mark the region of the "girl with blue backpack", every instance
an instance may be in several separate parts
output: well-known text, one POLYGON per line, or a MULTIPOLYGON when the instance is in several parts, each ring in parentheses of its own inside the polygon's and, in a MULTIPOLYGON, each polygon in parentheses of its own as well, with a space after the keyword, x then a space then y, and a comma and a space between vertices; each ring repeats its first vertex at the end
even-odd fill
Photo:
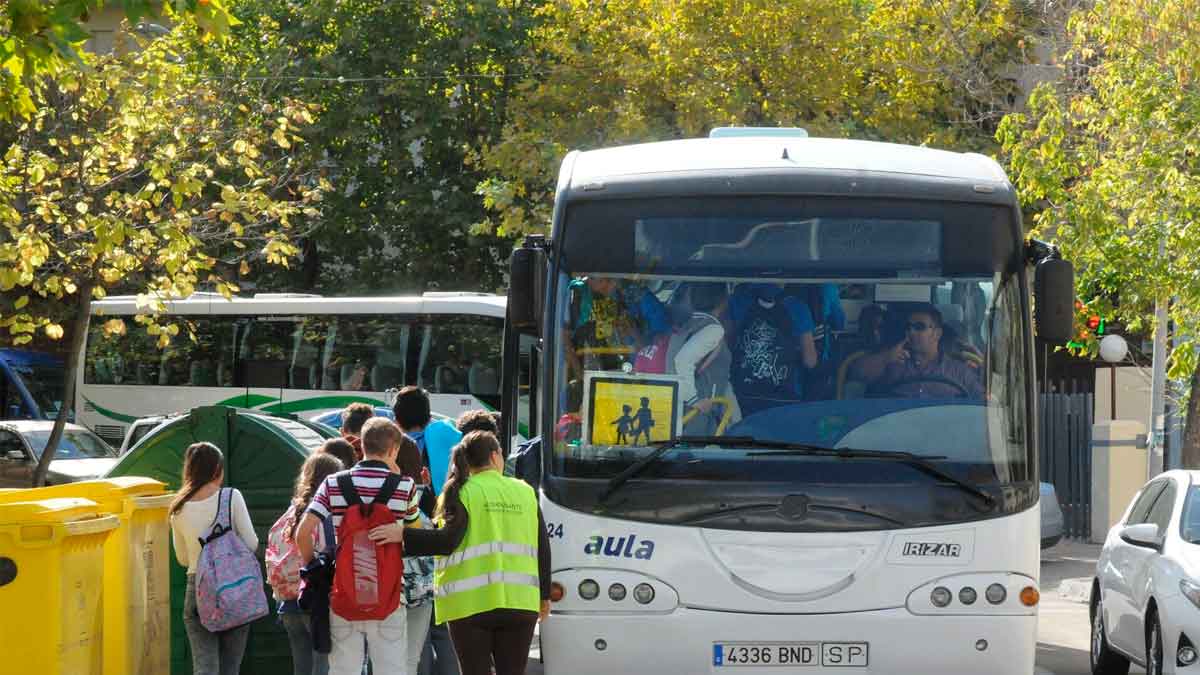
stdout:
POLYGON ((194 675, 236 675, 239 671, 250 630, 250 622, 266 614, 266 599, 262 589, 261 569, 253 553, 259 544, 244 500, 238 489, 221 487, 224 477, 222 452, 212 443, 200 442, 188 447, 184 457, 182 485, 170 508, 170 523, 177 560, 188 569, 183 618, 191 649, 194 675))

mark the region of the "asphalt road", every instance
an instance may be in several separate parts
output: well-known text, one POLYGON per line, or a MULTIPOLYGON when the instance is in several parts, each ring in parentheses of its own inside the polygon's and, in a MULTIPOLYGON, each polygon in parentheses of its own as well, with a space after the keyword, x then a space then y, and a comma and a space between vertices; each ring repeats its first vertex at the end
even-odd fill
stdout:
MULTIPOLYGON (((1043 552, 1041 575, 1041 593, 1036 664, 1036 675, 1090 675, 1089 656, 1089 619, 1086 601, 1087 581, 1094 572, 1099 546, 1069 542, 1064 542, 1043 552)), ((538 658, 539 652, 535 635, 527 675, 543 675, 544 671, 538 658)), ((1130 672, 1144 674, 1145 671, 1135 666, 1130 672)))

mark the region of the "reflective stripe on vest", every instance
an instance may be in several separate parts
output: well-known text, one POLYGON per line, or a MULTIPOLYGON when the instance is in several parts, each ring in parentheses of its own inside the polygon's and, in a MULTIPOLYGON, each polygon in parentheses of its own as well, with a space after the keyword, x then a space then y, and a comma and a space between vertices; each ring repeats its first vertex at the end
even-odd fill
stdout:
POLYGON ((444 584, 436 589, 436 595, 445 596, 481 588, 491 584, 506 584, 530 586, 540 591, 539 580, 538 576, 512 572, 493 572, 486 574, 444 584))
POLYGON ((495 541, 476 545, 456 552, 449 556, 437 558, 437 569, 441 570, 479 557, 494 554, 522 555, 537 558, 537 546, 495 541))
POLYGON ((468 514, 467 531, 458 548, 451 555, 438 558, 435 576, 435 609, 438 623, 450 621, 501 608, 537 611, 540 605, 540 591, 537 555, 538 537, 537 500, 532 489, 524 482, 505 477, 496 471, 485 471, 471 476, 459 494, 468 514))

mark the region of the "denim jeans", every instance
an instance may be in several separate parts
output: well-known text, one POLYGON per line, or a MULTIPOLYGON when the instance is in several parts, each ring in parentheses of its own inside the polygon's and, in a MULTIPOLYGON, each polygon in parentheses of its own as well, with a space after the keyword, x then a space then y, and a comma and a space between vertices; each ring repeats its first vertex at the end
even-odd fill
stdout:
POLYGON ((197 611, 194 575, 188 574, 185 593, 183 619, 192 654, 192 671, 194 675, 238 675, 250 631, 250 624, 245 625, 218 633, 210 632, 201 622, 197 611))
POLYGON ((433 601, 430 599, 421 605, 407 607, 408 622, 407 631, 407 665, 404 675, 418 675, 420 662, 422 658, 423 650, 431 624, 430 620, 433 610, 433 601))
POLYGON ((434 617, 431 617, 431 626, 425 643, 419 668, 419 675, 460 675, 460 671, 457 656, 451 641, 448 628, 445 624, 439 625, 432 623, 434 617))
POLYGON ((287 633, 291 649, 294 675, 327 675, 329 670, 328 661, 328 654, 324 654, 314 651, 310 625, 310 614, 306 613, 284 613, 279 615, 287 633))

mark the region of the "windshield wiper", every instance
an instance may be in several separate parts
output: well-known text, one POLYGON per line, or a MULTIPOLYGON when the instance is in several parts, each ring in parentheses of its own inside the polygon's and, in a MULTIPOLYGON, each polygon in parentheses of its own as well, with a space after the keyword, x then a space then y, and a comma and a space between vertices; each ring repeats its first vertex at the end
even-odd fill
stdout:
POLYGON ((709 445, 714 444, 731 445, 753 443, 753 439, 746 437, 714 436, 699 436, 681 435, 673 439, 660 442, 651 453, 634 462, 611 478, 599 499, 599 503, 603 503, 631 479, 659 460, 673 449, 682 445, 700 444, 709 445))
POLYGON ((957 477, 934 465, 931 460, 945 458, 940 456, 917 455, 909 452, 860 449, 856 448, 828 448, 814 445, 769 441, 755 441, 755 446, 774 448, 770 450, 750 453, 750 456, 791 455, 816 456, 825 456, 843 459, 874 459, 901 462, 925 474, 951 484, 965 492, 979 498, 992 508, 996 502, 995 497, 971 483, 957 477))

